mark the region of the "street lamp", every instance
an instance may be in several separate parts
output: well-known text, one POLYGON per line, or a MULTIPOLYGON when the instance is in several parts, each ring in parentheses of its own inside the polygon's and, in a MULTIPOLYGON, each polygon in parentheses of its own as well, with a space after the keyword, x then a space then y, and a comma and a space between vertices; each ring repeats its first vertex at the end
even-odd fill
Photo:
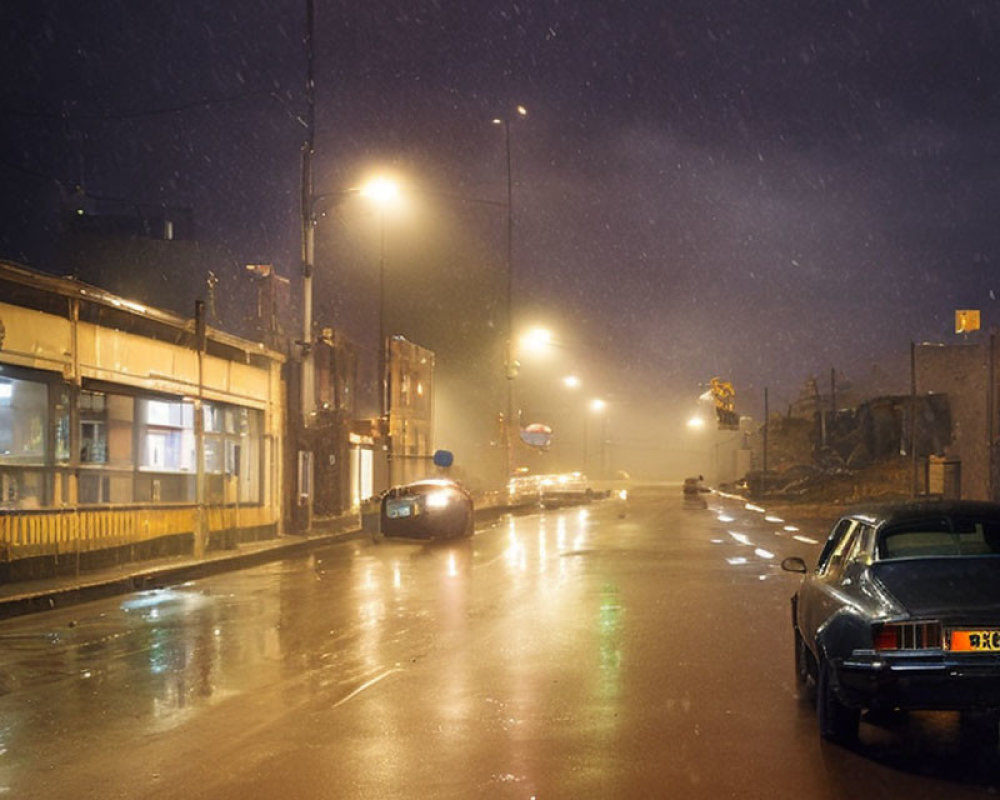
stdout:
MULTIPOLYGON (((379 215, 379 334, 379 369, 380 423, 384 434, 388 429, 388 372, 389 364, 388 349, 385 325, 385 301, 386 297, 385 286, 385 216, 386 210, 398 203, 400 196, 399 186, 396 182, 383 176, 379 176, 366 183, 360 190, 360 194, 369 199, 376 205, 379 215)), ((391 485, 391 465, 389 480, 391 485)), ((391 462, 391 449, 388 456, 391 462)))
MULTIPOLYGON (((504 130, 507 196, 506 245, 506 333, 504 363, 506 386, 506 410, 503 429, 504 437, 505 465, 504 484, 509 479, 512 469, 514 441, 512 435, 511 428, 513 413, 513 382, 516 375, 516 366, 512 352, 512 276, 513 208, 511 155, 510 116, 493 119, 493 124, 502 126, 504 130)), ((514 109, 514 119, 527 117, 527 109, 522 105, 517 105, 514 109)))
POLYGON ((529 353, 536 355, 540 355, 546 352, 552 344, 552 333, 548 329, 538 327, 528 330, 520 339, 520 348, 529 353))
MULTIPOLYGON (((378 177, 362 185, 318 194, 312 192, 311 169, 304 173, 306 188, 303 194, 303 327, 300 345, 302 354, 301 407, 304 424, 308 426, 315 410, 315 366, 312 343, 313 276, 315 268, 315 237, 320 215, 319 208, 323 202, 333 199, 339 202, 348 197, 360 195, 372 201, 380 212, 380 289, 379 334, 380 342, 384 342, 384 272, 385 232, 384 217, 385 211, 396 203, 400 195, 398 184, 386 177, 378 177)), ((386 413, 383 390, 382 415, 386 413)))
POLYGON ((706 424, 704 418, 699 415, 694 415, 685 423, 689 430, 700 430, 704 428, 706 424))

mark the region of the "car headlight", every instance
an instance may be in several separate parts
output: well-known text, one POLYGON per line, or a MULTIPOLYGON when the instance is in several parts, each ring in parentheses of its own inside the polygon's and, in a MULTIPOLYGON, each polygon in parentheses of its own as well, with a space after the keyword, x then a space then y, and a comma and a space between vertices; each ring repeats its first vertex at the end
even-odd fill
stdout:
POLYGON ((426 499, 426 507, 432 509, 439 509, 447 507, 451 501, 451 497, 452 493, 445 490, 428 493, 426 499))

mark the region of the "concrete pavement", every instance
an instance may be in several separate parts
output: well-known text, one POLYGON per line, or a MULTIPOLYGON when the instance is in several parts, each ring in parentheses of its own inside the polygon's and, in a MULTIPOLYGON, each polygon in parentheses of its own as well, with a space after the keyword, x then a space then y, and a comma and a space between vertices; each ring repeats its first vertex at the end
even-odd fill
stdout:
MULTIPOLYGON (((272 539, 242 543, 236 549, 212 551, 200 559, 189 554, 142 561, 127 562, 108 568, 81 572, 50 578, 0 584, 0 619, 63 607, 106 597, 168 586, 222 572, 246 568, 269 562, 297 556, 336 542, 369 535, 361 526, 358 516, 352 515, 335 521, 328 528, 311 530, 305 534, 284 534, 272 539)), ((487 504, 475 508, 477 524, 517 509, 487 504)))

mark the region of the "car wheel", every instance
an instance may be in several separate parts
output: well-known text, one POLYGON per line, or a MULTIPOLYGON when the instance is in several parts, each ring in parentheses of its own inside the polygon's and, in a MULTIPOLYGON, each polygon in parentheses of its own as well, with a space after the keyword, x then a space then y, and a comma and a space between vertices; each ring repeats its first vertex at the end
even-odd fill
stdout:
POLYGON ((815 701, 816 691, 816 684, 815 679, 810 669, 811 655, 800 633, 796 629, 794 637, 795 671, 797 697, 810 702, 815 701))
POLYGON ((1000 711, 976 711, 962 712, 960 717, 962 738, 967 745, 995 751, 1000 743, 1000 711))
POLYGON ((817 689, 817 712, 820 734, 824 739, 841 744, 853 743, 857 738, 860 719, 860 709, 849 707, 842 703, 834 692, 832 669, 824 658, 819 665, 819 675, 817 689))

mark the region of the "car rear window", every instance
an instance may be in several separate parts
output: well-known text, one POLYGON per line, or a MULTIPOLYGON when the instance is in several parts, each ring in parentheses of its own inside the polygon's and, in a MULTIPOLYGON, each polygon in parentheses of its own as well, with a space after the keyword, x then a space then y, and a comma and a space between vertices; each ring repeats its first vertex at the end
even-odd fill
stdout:
POLYGON ((886 559, 918 557, 1000 555, 1000 520, 968 519, 949 517, 941 517, 888 528, 882 533, 879 546, 879 559, 886 559))

